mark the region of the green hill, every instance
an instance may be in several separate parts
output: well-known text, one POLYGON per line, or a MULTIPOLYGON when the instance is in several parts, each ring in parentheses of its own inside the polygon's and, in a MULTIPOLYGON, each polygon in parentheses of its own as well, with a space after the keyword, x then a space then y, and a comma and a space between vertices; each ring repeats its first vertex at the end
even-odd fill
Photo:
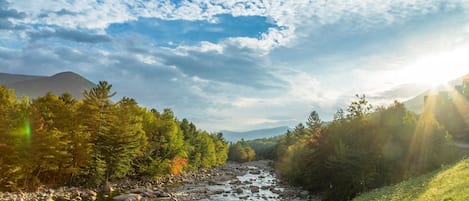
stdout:
POLYGON ((469 157, 459 162, 450 166, 445 167, 431 173, 410 179, 393 186, 384 187, 362 195, 354 199, 354 201, 405 201, 409 200, 430 201, 436 200, 441 201, 465 201, 469 200, 469 157))

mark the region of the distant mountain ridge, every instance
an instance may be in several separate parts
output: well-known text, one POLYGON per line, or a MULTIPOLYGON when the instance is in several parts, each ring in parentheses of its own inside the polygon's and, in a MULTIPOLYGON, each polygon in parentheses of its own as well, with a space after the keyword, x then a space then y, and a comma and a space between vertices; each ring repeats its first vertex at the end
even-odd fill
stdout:
POLYGON ((13 84, 13 83, 22 81, 35 79, 39 78, 43 78, 47 76, 42 76, 24 75, 16 74, 0 73, 0 84, 6 85, 13 84))
POLYGON ((278 136, 286 133, 288 129, 291 129, 289 127, 285 126, 282 126, 278 127, 262 129, 252 130, 241 132, 225 130, 219 131, 222 132, 226 140, 232 142, 240 141, 242 139, 246 140, 250 140, 262 138, 266 138, 278 136))
POLYGON ((13 89, 18 97, 25 96, 32 98, 45 95, 46 93, 51 92, 57 95, 60 95, 64 93, 69 93, 73 95, 73 97, 78 98, 78 99, 83 98, 83 91, 88 90, 96 86, 94 83, 88 80, 80 75, 73 72, 63 72, 50 76, 42 76, 24 75, 14 74, 0 73, 0 84, 4 85, 9 88, 13 89))

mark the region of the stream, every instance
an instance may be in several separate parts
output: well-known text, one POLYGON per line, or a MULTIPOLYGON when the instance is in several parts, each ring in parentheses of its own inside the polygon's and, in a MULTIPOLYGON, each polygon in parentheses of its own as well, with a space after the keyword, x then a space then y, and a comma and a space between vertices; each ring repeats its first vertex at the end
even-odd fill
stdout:
POLYGON ((246 163, 229 163, 225 165, 220 176, 212 180, 186 184, 172 190, 172 195, 178 200, 194 200, 209 201, 218 200, 222 201, 248 200, 252 201, 277 200, 294 200, 298 201, 307 200, 321 200, 316 196, 312 196, 306 191, 285 184, 279 180, 270 165, 271 161, 255 161, 246 163))

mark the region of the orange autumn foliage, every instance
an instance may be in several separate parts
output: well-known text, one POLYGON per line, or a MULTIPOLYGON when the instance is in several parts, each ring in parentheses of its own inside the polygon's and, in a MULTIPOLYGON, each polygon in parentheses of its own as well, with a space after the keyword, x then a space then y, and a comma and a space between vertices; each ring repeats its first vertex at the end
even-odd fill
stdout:
POLYGON ((169 170, 171 174, 176 175, 177 175, 183 172, 184 167, 188 166, 187 165, 187 159, 176 156, 171 163, 170 167, 169 165, 169 170))

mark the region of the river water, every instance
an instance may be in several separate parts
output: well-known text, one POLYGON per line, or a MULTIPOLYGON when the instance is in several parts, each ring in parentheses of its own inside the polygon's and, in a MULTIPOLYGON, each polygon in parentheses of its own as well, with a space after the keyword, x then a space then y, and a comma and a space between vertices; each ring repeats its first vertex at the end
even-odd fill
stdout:
POLYGON ((320 200, 318 197, 310 196, 307 191, 292 187, 281 182, 273 170, 270 166, 271 161, 257 161, 243 164, 235 164, 227 165, 223 172, 225 174, 234 176, 228 177, 222 177, 218 180, 206 182, 200 182, 192 184, 186 184, 177 189, 173 189, 173 195, 180 200, 223 201, 248 200, 252 201, 287 200, 299 201, 306 200, 320 200))

